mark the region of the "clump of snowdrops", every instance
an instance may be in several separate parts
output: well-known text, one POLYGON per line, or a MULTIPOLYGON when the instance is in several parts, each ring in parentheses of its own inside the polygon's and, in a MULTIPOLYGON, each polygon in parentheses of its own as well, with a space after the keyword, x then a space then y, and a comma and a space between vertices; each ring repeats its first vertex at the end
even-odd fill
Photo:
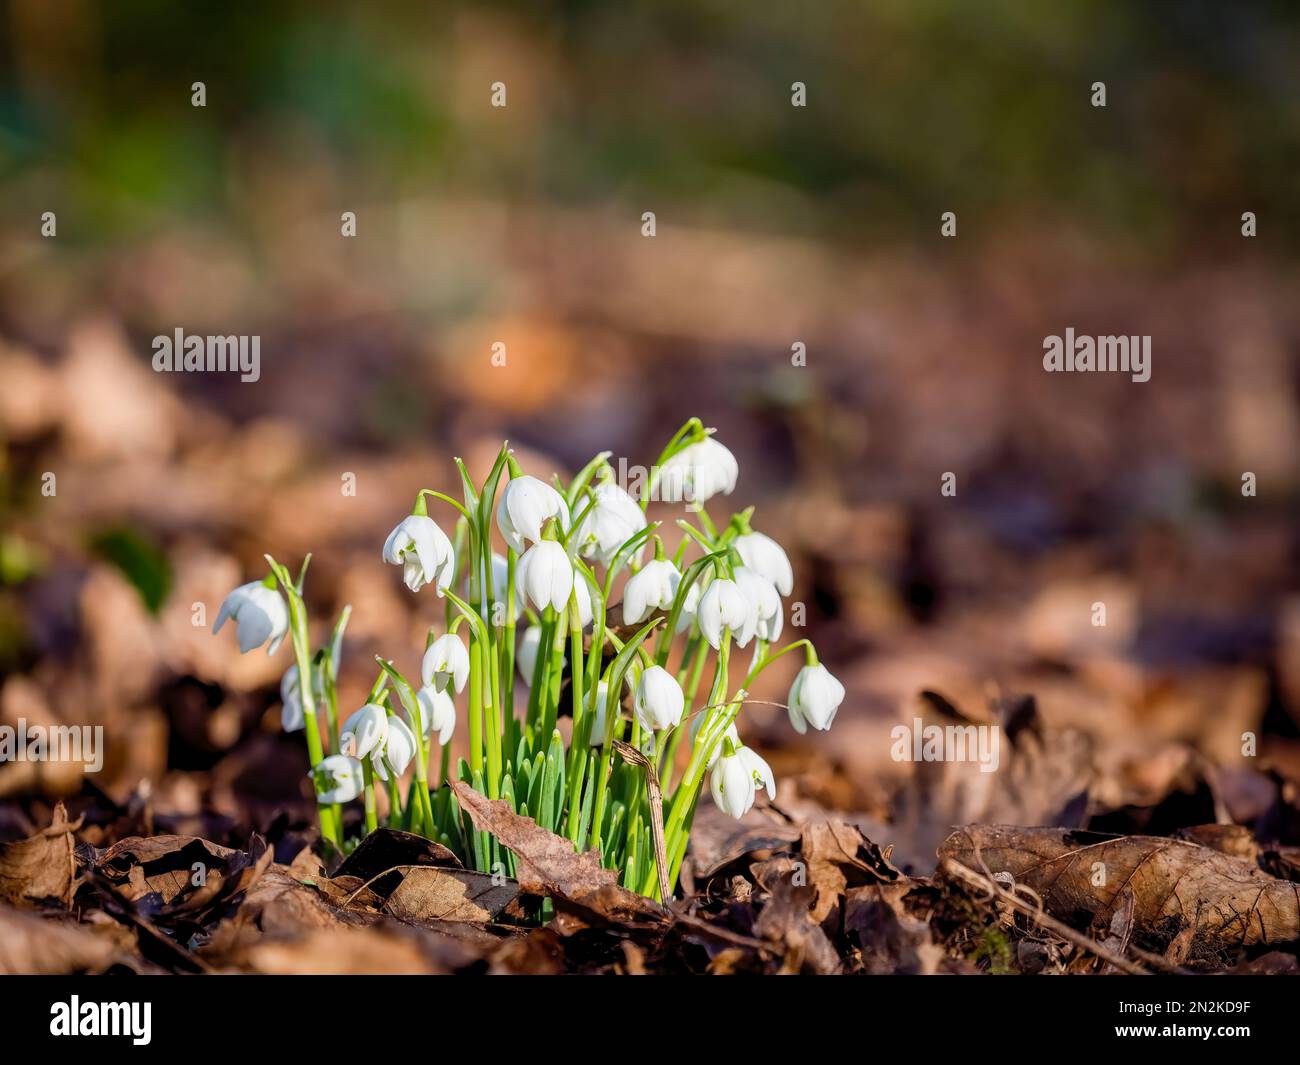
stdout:
POLYGON ((313 650, 302 590, 310 555, 296 577, 268 555, 269 576, 233 590, 220 609, 213 632, 232 619, 243 653, 265 644, 273 654, 288 634, 295 659, 281 682, 283 728, 305 732, 324 838, 342 854, 356 842, 344 838, 342 806, 361 798, 366 832, 378 827, 378 792, 386 793, 387 823, 437 840, 478 871, 514 873, 513 855, 492 836, 474 829, 448 786, 450 774, 585 849, 595 848, 625 886, 657 898, 662 892, 654 839, 661 838, 668 885, 675 884, 705 781, 717 806, 735 818, 743 817, 763 790, 774 800, 777 784, 767 763, 744 743, 736 724, 755 678, 784 654, 802 650, 806 658, 787 697, 790 722, 797 731, 830 728, 845 691, 804 638, 776 649, 794 579, 789 559, 777 542, 751 526, 752 507, 716 525, 704 505, 735 488, 739 468, 733 454, 694 418, 677 431, 632 495, 616 482, 608 453, 599 454, 567 484, 526 475, 504 445, 485 481, 477 485, 460 459, 461 498, 424 488, 382 546, 384 560, 400 567, 411 593, 431 589, 430 606, 442 600, 441 624, 430 627, 419 678, 410 678, 381 658, 366 703, 340 720, 336 683, 349 609, 345 608, 322 647, 313 650), (685 505, 680 542, 670 557, 646 510, 651 499, 685 505), (463 708, 470 758, 450 766, 450 743, 463 708), (753 647, 739 687, 730 687, 736 651, 753 647), (572 718, 567 740, 556 722, 565 708, 572 718), (452 535, 430 513, 430 504, 444 510, 452 535))

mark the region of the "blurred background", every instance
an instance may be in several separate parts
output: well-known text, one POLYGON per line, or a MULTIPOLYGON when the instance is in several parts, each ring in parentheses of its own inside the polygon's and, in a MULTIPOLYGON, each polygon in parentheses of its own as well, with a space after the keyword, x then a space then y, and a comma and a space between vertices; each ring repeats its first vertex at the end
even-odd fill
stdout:
MULTIPOLYGON (((976 819, 1151 830, 1229 818, 1299 843, 1300 599, 1297 595, 1300 330, 1296 254, 1300 233, 1300 15, 1291 4, 821 2, 764 11, 740 2, 198 5, 9 0, 0 14, 0 720, 106 724, 109 761, 88 786, 75 765, 0 764, 6 837, 58 793, 105 805, 148 802, 162 825, 230 837, 305 805, 302 739, 279 734, 277 684, 288 654, 238 656, 233 639, 191 624, 197 602, 211 620, 227 590, 264 572, 264 550, 291 564, 314 551, 308 594, 319 622, 352 603, 343 700, 364 697, 378 650, 413 670, 436 604, 406 592, 378 549, 420 486, 455 488, 453 454, 481 475, 504 437, 534 474, 573 473, 598 449, 645 464, 689 415, 715 427, 741 463, 734 503, 790 550, 810 635, 849 691, 834 731, 795 740, 779 708, 755 706, 746 732, 781 776, 783 810, 849 810, 922 866, 948 825, 976 819), (892 761, 888 729, 918 714, 1007 723, 1015 742, 997 775, 892 761), (1042 339, 1070 326, 1082 334, 1151 334, 1152 380, 1042 372, 1042 339), (153 373, 151 340, 175 331, 261 336, 261 379, 153 373), (356 237, 340 236, 342 212, 356 212, 356 237), (493 82, 505 83, 508 106, 489 106, 493 82), (1258 237, 1242 237, 1244 211, 1257 214, 1258 237), (939 234, 944 211, 956 213, 956 237, 939 234), (1260 737, 1256 756, 1242 757, 1242 733, 1260 737)), ((782 701, 790 676, 774 670, 762 697, 782 701)))

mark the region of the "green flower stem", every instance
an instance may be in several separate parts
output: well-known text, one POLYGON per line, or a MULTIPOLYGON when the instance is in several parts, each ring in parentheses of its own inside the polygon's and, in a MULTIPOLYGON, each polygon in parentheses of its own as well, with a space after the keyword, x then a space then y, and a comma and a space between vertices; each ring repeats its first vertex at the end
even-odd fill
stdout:
MULTIPOLYGON (((303 711, 310 766, 314 770, 324 756, 319 728, 316 717, 306 612, 299 588, 291 580, 287 570, 267 554, 267 560, 288 601, 292 645, 299 676, 299 695, 303 711)), ((318 805, 318 813, 323 838, 342 854, 341 821, 334 808, 318 805)), ((307 556, 301 571, 304 575, 311 556, 307 556)))
POLYGON ((704 437, 703 425, 698 418, 692 417, 675 433, 651 467, 650 476, 645 486, 640 503, 642 511, 646 512, 651 497, 658 478, 660 467, 678 451, 682 449, 682 442, 689 433, 693 441, 704 437))
POLYGON ((746 678, 744 686, 747 689, 751 687, 754 680, 765 670, 785 655, 801 647, 806 648, 806 652, 809 656, 809 664, 816 664, 815 650, 810 640, 805 638, 791 643, 776 653, 763 656, 754 664, 746 678))
POLYGON ((378 826, 375 794, 374 773, 371 761, 368 757, 362 760, 364 789, 365 826, 367 833, 375 831, 378 826))
POLYGON ((501 650, 501 690, 504 697, 503 711, 507 722, 512 721, 514 716, 514 680, 516 636, 515 582, 517 559, 517 554, 513 549, 507 548, 507 578, 504 635, 501 650))
MULTIPOLYGON (((582 791, 587 760, 585 756, 590 734, 591 718, 586 712, 584 696, 583 638, 576 593, 569 603, 571 660, 570 667, 573 723, 571 735, 571 756, 569 760, 569 787, 567 837, 576 844, 578 840, 582 791)), ((593 643, 593 656, 599 656, 599 648, 593 643)))
POLYGON ((386 764, 387 778, 385 782, 388 796, 389 810, 388 824, 390 828, 399 829, 402 823, 402 805, 399 785, 397 779, 397 775, 390 764, 386 764))

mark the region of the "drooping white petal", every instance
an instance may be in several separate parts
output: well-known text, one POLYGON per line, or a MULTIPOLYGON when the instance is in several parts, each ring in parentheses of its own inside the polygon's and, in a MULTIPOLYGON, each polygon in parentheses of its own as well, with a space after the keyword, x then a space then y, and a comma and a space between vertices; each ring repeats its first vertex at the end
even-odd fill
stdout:
POLYGON ((602 679, 598 683, 593 698, 594 713, 589 741, 589 745, 593 747, 599 747, 604 745, 608 708, 608 682, 602 679))
POLYGON ((528 599, 536 609, 541 610, 550 605, 558 612, 565 608, 573 588, 574 572, 564 548, 556 541, 542 541, 527 550, 518 562, 516 569, 516 584, 517 594, 528 599))
POLYGON ((281 728, 287 733, 302 730, 305 726, 305 716, 300 693, 297 667, 295 663, 287 669, 281 680, 280 689, 282 703, 281 716, 281 728))
POLYGON ((377 704, 366 704, 354 713, 345 721, 340 736, 340 750, 345 754, 358 759, 366 757, 382 745, 387 734, 389 718, 385 709, 377 704))
POLYGON ((422 660, 421 675, 424 684, 444 689, 451 683, 457 693, 464 690, 470 671, 469 653, 461 639, 456 635, 448 633, 434 640, 427 649, 422 660))
POLYGON ((417 692, 416 703, 419 714, 418 724, 423 735, 435 734, 440 745, 445 746, 450 740, 454 732, 456 721, 456 708, 450 692, 431 686, 424 686, 417 692))
POLYGON ((404 518, 390 533, 384 545, 383 556, 386 562, 403 566, 405 583, 411 591, 418 592, 425 584, 433 584, 439 593, 449 585, 454 577, 455 566, 453 545, 438 525, 426 515, 411 514, 404 518))
POLYGON ((808 725, 823 731, 830 728, 845 694, 844 685, 819 663, 815 665, 805 665, 796 676, 789 693, 788 702, 791 723, 797 732, 804 733, 808 725))
POLYGON ((710 790, 715 803, 719 809, 736 819, 742 818, 754 804, 756 788, 752 773, 737 753, 723 755, 711 771, 710 778, 710 790))
MULTIPOLYGON (((646 525, 646 518, 639 505, 623 488, 610 480, 593 489, 594 501, 577 531, 579 550, 583 558, 595 558, 606 566, 611 563, 619 547, 646 525)), ((579 514, 589 505, 584 502, 575 505, 579 514)))
POLYGON ((543 526, 549 519, 558 518, 562 528, 569 525, 569 511, 564 499, 555 488, 530 475, 522 475, 507 482, 497 509, 497 521, 503 536, 512 549, 521 554, 525 548, 525 541, 537 542, 541 540, 543 526))
POLYGON ((732 579, 718 578, 711 583, 701 596, 696 617, 701 632, 710 646, 717 650, 720 646, 724 630, 731 632, 738 646, 744 647, 752 637, 757 625, 757 615, 750 601, 732 579))
POLYGON ((702 504, 719 493, 729 494, 734 490, 738 475, 738 464, 733 453, 711 436, 689 445, 671 457, 660 469, 654 486, 659 499, 671 502, 686 502, 702 504))
POLYGON ((788 555, 778 542, 761 532, 752 531, 736 538, 733 545, 746 565, 773 583, 782 596, 790 595, 793 588, 793 571, 788 555))
POLYGON ((280 593, 260 582, 250 582, 235 589, 228 595, 219 610, 213 629, 214 634, 218 633, 228 618, 236 621, 236 633, 241 653, 246 653, 269 641, 268 654, 274 654, 288 630, 289 622, 288 608, 280 593))
POLYGON ((319 804, 326 805, 350 802, 359 796, 364 788, 364 777, 361 762, 356 758, 341 754, 323 758, 311 772, 319 804))
POLYGON ((751 749, 747 747, 740 747, 736 752, 742 763, 753 779, 756 791, 760 788, 766 788, 770 801, 776 801, 776 784, 774 775, 769 765, 764 759, 751 749))
POLYGON ((394 716, 389 718, 386 738, 384 744, 372 753, 372 765, 377 776, 384 781, 388 780, 387 766, 391 765, 394 775, 401 776, 416 754, 417 746, 415 737, 409 726, 401 718, 394 716))
POLYGON ((634 707, 637 718, 644 729, 656 731, 675 726, 680 722, 684 706, 684 694, 675 677, 661 666, 653 665, 644 670, 637 682, 634 698, 634 707))
POLYGON ((666 559, 653 559, 627 580, 623 595, 623 621, 628 624, 640 624, 653 610, 670 610, 682 577, 676 567, 666 559))

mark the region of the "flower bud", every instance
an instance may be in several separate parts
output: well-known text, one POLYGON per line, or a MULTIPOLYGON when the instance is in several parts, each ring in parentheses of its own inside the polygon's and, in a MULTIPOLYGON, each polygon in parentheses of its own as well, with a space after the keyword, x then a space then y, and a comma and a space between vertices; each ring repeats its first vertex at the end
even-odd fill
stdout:
POLYGON ((684 693, 673 675, 659 665, 652 665, 643 671, 635 688, 634 706, 637 719, 645 730, 656 731, 675 726, 680 722, 684 707, 684 693))
POLYGON ((819 730, 829 730, 845 694, 844 686, 821 663, 804 666, 797 675, 791 687, 788 699, 789 715, 792 726, 800 734, 805 733, 809 724, 819 730))

